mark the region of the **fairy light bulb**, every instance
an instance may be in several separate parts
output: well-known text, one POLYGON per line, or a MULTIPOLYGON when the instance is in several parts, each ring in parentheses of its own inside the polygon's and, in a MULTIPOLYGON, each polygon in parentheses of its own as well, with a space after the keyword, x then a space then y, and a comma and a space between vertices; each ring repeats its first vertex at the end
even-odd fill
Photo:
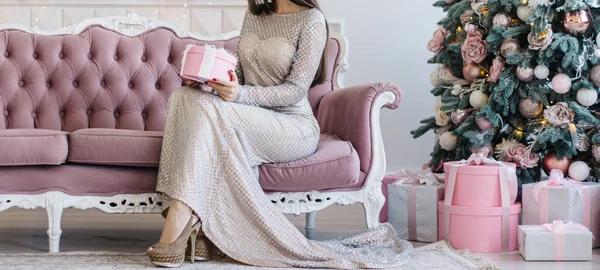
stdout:
POLYGON ((522 4, 524 5, 528 5, 528 0, 522 0, 522 4))
POLYGON ((541 123, 542 125, 546 125, 547 124, 547 120, 542 120, 541 123))

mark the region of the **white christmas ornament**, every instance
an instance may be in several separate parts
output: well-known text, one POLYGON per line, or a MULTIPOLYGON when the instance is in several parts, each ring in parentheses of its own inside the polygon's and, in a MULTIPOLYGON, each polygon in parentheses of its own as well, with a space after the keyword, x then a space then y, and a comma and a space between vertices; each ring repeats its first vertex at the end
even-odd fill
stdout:
POLYGON ((439 143, 442 149, 449 151, 454 150, 456 147, 457 143, 457 139, 455 135, 454 135, 449 131, 447 131, 442 134, 439 138, 439 143))
POLYGON ((476 90, 471 93, 469 100, 470 103, 473 108, 478 109, 487 104, 488 104, 488 95, 479 90, 476 90))
POLYGON ((457 96, 461 93, 462 89, 462 85, 458 84, 454 84, 453 86, 453 90, 451 92, 452 95, 457 96))
POLYGON ((521 6, 517 8, 517 17, 523 21, 525 22, 532 16, 534 12, 533 8, 532 10, 529 6, 521 6))
POLYGON ((535 77, 541 80, 547 79, 549 75, 550 72, 548 67, 544 65, 539 65, 535 67, 534 72, 535 77))
POLYGON ((598 33, 596 37, 596 43, 599 47, 600 45, 600 33, 598 33))
POLYGON ((594 89, 584 88, 577 91, 577 95, 576 96, 577 102, 584 106, 588 107, 594 105, 596 102, 598 98, 598 92, 594 89))
POLYGON ((431 72, 430 78, 430 82, 432 86, 437 87, 439 86, 441 82, 439 74, 439 69, 436 69, 432 74, 431 72))
POLYGON ((589 177, 590 173, 590 168, 585 162, 581 161, 576 161, 571 164, 568 171, 569 171, 569 178, 574 179, 572 180, 582 181, 586 180, 589 177))
POLYGON ((594 56, 599 57, 600 59, 600 49, 595 49, 594 52, 594 56))

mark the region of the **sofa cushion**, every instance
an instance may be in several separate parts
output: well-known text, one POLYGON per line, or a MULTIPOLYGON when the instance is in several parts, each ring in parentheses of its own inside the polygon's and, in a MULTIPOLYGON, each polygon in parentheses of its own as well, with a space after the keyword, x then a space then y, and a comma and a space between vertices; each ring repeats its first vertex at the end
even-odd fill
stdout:
POLYGON ((39 129, 0 129, 0 166, 37 165, 59 165, 65 162, 68 154, 67 136, 67 132, 53 130, 39 129))
POLYGON ((103 165, 126 166, 158 167, 162 142, 163 132, 114 129, 83 129, 74 132, 69 135, 69 154, 68 161, 74 163, 103 165))
POLYGON ((359 169, 359 159, 357 153, 350 143, 342 140, 337 136, 326 134, 322 134, 316 152, 312 155, 304 159, 292 162, 279 164, 265 164, 260 167, 260 174, 259 181, 264 191, 275 191, 288 192, 322 190, 336 188, 355 187, 358 183, 360 174, 359 169))

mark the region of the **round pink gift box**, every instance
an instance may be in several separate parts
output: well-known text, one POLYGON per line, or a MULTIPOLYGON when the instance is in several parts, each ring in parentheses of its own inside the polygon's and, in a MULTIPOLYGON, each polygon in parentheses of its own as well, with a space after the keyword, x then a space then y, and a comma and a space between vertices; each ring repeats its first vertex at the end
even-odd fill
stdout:
POLYGON ((235 70, 237 59, 222 49, 217 49, 215 60, 209 76, 202 77, 198 76, 205 55, 206 47, 204 46, 192 46, 187 52, 184 58, 185 61, 182 64, 181 76, 192 80, 204 82, 208 80, 212 80, 214 78, 223 79, 229 81, 230 79, 229 70, 235 70))
MULTIPOLYGON (((483 164, 481 165, 463 165, 458 168, 452 202, 451 205, 461 206, 484 207, 498 207, 502 205, 501 203, 499 173, 501 166, 494 164, 483 164)), ((453 164, 459 164, 459 162, 445 162, 444 167, 445 180, 446 184, 449 178, 450 168, 453 164)), ((510 168, 516 169, 515 163, 503 163, 510 168)), ((512 200, 511 204, 515 202, 512 200)))
MULTIPOLYGON (((452 245, 456 249, 467 249, 472 252, 477 253, 487 253, 502 252, 501 248, 502 232, 501 226, 502 222, 502 207, 472 207, 450 206, 450 218, 449 239, 452 245)), ((518 249, 518 234, 519 214, 521 211, 521 203, 516 203, 511 206, 509 242, 509 247, 510 251, 518 249)), ((438 203, 439 232, 438 230, 439 240, 444 239, 444 202, 443 200, 438 203)))

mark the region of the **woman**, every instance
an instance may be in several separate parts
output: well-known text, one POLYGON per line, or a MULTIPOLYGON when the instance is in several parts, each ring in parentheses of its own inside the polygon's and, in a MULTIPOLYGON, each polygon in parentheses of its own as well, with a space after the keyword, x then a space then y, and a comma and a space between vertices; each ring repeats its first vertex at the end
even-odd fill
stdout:
POLYGON ((326 21, 315 0, 249 0, 249 9, 244 20, 238 48, 239 63, 236 72, 230 71, 231 81, 213 80, 207 84, 219 94, 214 95, 189 87, 178 88, 169 98, 167 122, 164 137, 157 189, 165 197, 166 221, 159 243, 148 249, 148 253, 153 264, 161 266, 178 267, 183 263, 186 247, 193 260, 209 260, 213 244, 235 260, 256 266, 283 267, 376 268, 399 266, 408 261, 408 254, 412 247, 407 242, 399 240, 388 224, 361 234, 343 239, 320 242, 308 240, 267 199, 258 182, 258 166, 264 163, 288 162, 304 158, 315 152, 320 132, 307 98, 308 88, 323 81, 325 69, 324 51, 328 34, 326 21))

